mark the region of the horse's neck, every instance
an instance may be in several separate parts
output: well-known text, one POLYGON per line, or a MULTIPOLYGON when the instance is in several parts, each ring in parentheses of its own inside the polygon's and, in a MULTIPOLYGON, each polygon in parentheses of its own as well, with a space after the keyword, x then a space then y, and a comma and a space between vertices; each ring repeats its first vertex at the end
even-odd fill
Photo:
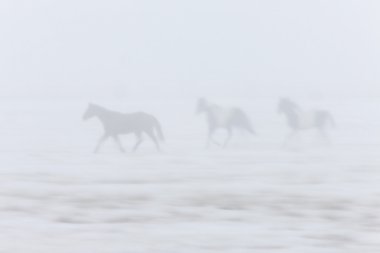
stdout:
POLYGON ((227 108, 221 107, 217 105, 212 105, 208 108, 207 113, 208 119, 210 123, 218 125, 225 125, 228 121, 233 109, 231 108, 227 108))
POLYGON ((214 117, 216 113, 217 114, 221 109, 222 108, 216 105, 212 104, 208 106, 206 110, 206 113, 209 118, 214 117))
POLYGON ((104 108, 99 107, 96 114, 100 121, 104 123, 107 123, 112 116, 115 115, 115 112, 113 112, 104 108))
POLYGON ((298 125, 298 123, 300 115, 300 110, 294 109, 292 110, 286 110, 285 113, 286 117, 287 115, 287 120, 289 124, 289 125, 294 126, 294 127, 298 125))

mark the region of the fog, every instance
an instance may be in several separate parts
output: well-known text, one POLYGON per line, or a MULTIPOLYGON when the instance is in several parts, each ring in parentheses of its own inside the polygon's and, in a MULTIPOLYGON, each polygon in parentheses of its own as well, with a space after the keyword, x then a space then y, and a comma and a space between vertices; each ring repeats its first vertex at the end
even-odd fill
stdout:
POLYGON ((124 252, 206 253, 215 252, 326 252, 333 253, 380 252, 380 194, 380 99, 380 29, 380 3, 374 0, 337 0, 199 1, 172 1, 86 0, 48 1, 2 0, 0 4, 0 196, 0 252, 70 253, 75 252, 113 253, 124 252))
POLYGON ((3 96, 79 96, 85 98, 93 93, 111 96, 122 91, 126 96, 152 89, 164 96, 189 95, 196 96, 200 93, 253 97, 295 93, 299 95, 322 94, 342 96, 379 95, 378 83, 380 78, 378 74, 380 33, 377 27, 380 20, 377 14, 380 6, 376 1, 319 1, 307 2, 299 0, 280 1, 193 1, 186 3, 175 1, 80 1, 24 1, 4 1, 0 2, 2 39, 0 43, 3 96))

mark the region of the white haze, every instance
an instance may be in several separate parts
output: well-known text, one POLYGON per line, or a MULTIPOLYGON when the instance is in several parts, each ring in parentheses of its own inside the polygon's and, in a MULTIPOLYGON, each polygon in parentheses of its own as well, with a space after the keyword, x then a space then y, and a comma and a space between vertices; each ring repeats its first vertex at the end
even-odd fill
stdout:
MULTIPOLYGON (((73 253, 278 253, 378 253, 380 249, 380 74, 380 2, 375 0, 235 0, 195 0, 189 1, 149 0, 32 0, 1 0, 0 8, 0 252, 73 253), (131 152, 135 141, 134 135, 122 136, 121 140, 127 152, 122 155, 111 139, 106 142, 98 154, 91 153, 102 133, 102 126, 96 118, 83 122, 82 117, 90 101, 116 111, 127 112, 143 111, 155 115, 161 123, 165 137, 161 152, 146 138, 136 153, 131 152), (219 105, 240 107, 252 121, 257 136, 236 130, 227 148, 212 145, 206 149, 207 123, 204 115, 195 115, 196 100, 202 96, 219 105), (278 99, 283 96, 292 99, 306 112, 315 109, 328 110, 337 124, 326 128, 330 142, 314 129, 302 131, 284 145, 285 138, 291 131, 284 116, 277 112, 278 99)), ((225 131, 218 131, 213 138, 220 142, 226 138, 225 131)))
POLYGON ((297 0, 283 1, 167 1, 91 1, 87 0, 49 1, 15 1, 5 0, 0 3, 0 30, 3 38, 0 43, 2 96, 69 96, 84 97, 97 94, 112 96, 121 92, 128 96, 143 95, 146 89, 168 96, 211 94, 253 97, 289 94, 306 95, 310 94, 352 96, 379 95, 379 56, 380 32, 377 28, 380 21, 378 14, 380 4, 373 0, 358 1, 328 0, 308 1, 297 0))

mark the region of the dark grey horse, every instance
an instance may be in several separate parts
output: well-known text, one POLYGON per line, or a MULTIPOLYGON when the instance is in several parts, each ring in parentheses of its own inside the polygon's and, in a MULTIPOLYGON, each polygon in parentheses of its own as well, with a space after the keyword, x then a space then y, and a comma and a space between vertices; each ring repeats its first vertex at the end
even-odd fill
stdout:
POLYGON ((292 131, 286 139, 284 145, 285 145, 302 130, 310 129, 315 128, 318 130, 322 137, 329 141, 329 138, 326 132, 326 127, 329 125, 334 127, 335 123, 331 113, 325 110, 318 110, 304 111, 294 102, 288 98, 280 98, 278 105, 278 113, 286 115, 287 122, 292 131))
POLYGON ((252 134, 256 134, 253 128, 250 120, 246 114, 239 108, 234 107, 232 108, 226 108, 210 103, 204 98, 199 98, 197 105, 197 113, 205 113, 207 117, 208 129, 208 134, 207 147, 211 142, 218 145, 221 145, 213 139, 213 135, 216 130, 220 128, 222 129, 226 129, 228 134, 223 146, 226 147, 228 143, 231 138, 234 128, 240 128, 245 130, 252 134))
POLYGON ((87 109, 83 116, 83 119, 86 120, 96 116, 100 120, 103 125, 104 129, 104 133, 100 139, 96 147, 94 152, 97 153, 104 142, 111 136, 117 144, 121 152, 125 152, 118 135, 133 133, 137 136, 137 141, 133 149, 135 152, 142 142, 142 134, 144 133, 148 135, 152 140, 155 144, 158 150, 160 150, 159 142, 156 137, 154 130, 157 132, 159 139, 163 141, 164 138, 160 124, 157 119, 153 116, 143 112, 129 113, 122 113, 109 110, 98 105, 93 104, 89 104, 87 109))

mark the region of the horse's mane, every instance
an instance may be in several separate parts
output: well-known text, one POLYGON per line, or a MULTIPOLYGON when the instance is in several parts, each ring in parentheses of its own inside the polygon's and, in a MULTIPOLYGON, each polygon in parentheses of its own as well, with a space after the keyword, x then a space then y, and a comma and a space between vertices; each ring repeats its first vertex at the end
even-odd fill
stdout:
POLYGON ((297 111, 301 110, 300 109, 299 105, 292 100, 288 98, 281 98, 280 101, 281 107, 289 108, 289 109, 291 108, 297 111))
POLYGON ((91 107, 92 105, 95 109, 100 110, 104 112, 115 114, 122 114, 122 113, 117 111, 111 110, 102 106, 101 106, 97 104, 91 104, 91 107))

